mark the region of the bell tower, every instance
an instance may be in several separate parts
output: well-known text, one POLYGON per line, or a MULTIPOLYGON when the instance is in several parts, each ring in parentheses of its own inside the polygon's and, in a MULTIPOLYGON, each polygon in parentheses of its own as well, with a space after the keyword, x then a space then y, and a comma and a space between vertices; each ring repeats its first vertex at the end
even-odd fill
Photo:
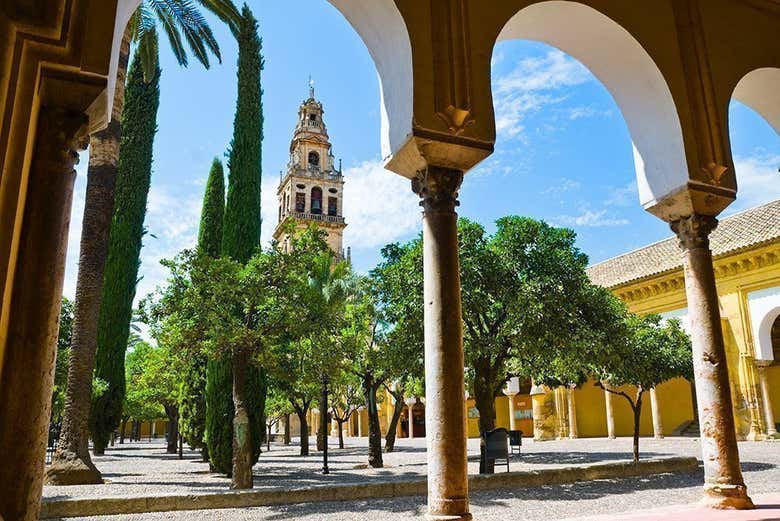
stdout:
POLYGON ((291 246, 287 232, 287 222, 294 222, 296 232, 304 229, 314 223, 327 234, 326 241, 339 259, 345 258, 343 250, 343 231, 346 225, 342 212, 343 194, 343 179, 340 164, 337 169, 323 116, 324 112, 322 104, 315 97, 313 81, 309 81, 309 98, 303 101, 298 110, 298 119, 290 146, 290 156, 286 171, 282 173, 277 193, 278 203, 278 224, 274 233, 274 238, 285 251, 291 246))

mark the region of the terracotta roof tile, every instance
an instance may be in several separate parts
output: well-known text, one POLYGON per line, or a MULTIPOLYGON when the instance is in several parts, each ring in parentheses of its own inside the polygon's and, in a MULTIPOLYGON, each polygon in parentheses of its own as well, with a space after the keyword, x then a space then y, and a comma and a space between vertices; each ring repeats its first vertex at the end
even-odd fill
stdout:
MULTIPOLYGON (((610 288, 655 275, 682 268, 682 260, 676 237, 667 239, 607 260, 589 267, 587 271, 590 278, 595 284, 610 288)), ((780 198, 764 205, 749 209, 722 219, 711 235, 710 242, 714 257, 719 257, 752 247, 780 240, 780 198)))

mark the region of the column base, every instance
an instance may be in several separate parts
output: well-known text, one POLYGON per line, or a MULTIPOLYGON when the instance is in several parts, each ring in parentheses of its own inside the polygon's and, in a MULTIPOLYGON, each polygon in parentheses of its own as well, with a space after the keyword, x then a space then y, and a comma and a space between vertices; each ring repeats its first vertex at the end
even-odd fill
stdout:
POLYGON ((708 508, 726 510, 748 510, 756 507, 747 493, 747 488, 743 485, 732 485, 720 484, 716 485, 704 484, 704 496, 700 502, 701 505, 708 508))

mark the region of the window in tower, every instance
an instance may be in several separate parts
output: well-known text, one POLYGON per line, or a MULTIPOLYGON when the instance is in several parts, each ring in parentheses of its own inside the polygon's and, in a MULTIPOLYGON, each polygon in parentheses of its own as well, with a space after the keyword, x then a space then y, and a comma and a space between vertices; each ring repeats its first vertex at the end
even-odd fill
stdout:
POLYGON ((318 187, 314 187, 311 191, 311 214, 322 214, 322 199, 323 195, 322 193, 322 189, 318 187))
POLYGON ((317 119, 316 114, 309 114, 309 121, 313 123, 316 122, 317 119))
POLYGON ((296 195, 295 211, 301 213, 305 212, 305 194, 303 193, 298 192, 296 195))
POLYGON ((310 167, 314 167, 315 168, 319 166, 319 159, 320 161, 319 155, 315 152, 313 151, 308 153, 308 163, 310 167))
POLYGON ((338 199, 335 197, 328 197, 328 215, 331 216, 337 216, 338 214, 337 207, 338 209, 338 199))

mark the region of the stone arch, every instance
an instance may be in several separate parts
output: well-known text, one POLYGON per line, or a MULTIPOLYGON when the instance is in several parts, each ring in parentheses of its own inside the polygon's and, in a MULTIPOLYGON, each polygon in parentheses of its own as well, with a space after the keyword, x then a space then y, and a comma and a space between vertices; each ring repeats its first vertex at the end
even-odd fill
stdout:
POLYGON ((349 22, 364 42, 376 66, 379 81, 381 102, 381 147, 382 155, 385 159, 401 147, 411 134, 413 106, 413 76, 412 49, 405 22, 393 0, 328 0, 349 22))
POLYGON ((780 93, 780 68, 772 67, 765 67, 752 70, 740 79, 732 93, 732 97, 749 107, 765 119, 770 126, 780 135, 780 93))
POLYGON ((593 8, 578 2, 558 0, 546 0, 521 9, 505 24, 498 37, 498 41, 516 39, 540 41, 559 49, 578 60, 598 78, 612 95, 622 114, 631 135, 640 202, 646 209, 684 187, 689 179, 683 135, 677 109, 669 87, 653 58, 629 32, 615 21, 593 8))
POLYGON ((775 350, 773 344, 772 333, 773 327, 780 318, 780 306, 777 306, 766 314, 760 322, 758 328, 758 336, 755 340, 759 343, 756 347, 757 357, 763 360, 770 360, 778 362, 774 354, 775 350))

